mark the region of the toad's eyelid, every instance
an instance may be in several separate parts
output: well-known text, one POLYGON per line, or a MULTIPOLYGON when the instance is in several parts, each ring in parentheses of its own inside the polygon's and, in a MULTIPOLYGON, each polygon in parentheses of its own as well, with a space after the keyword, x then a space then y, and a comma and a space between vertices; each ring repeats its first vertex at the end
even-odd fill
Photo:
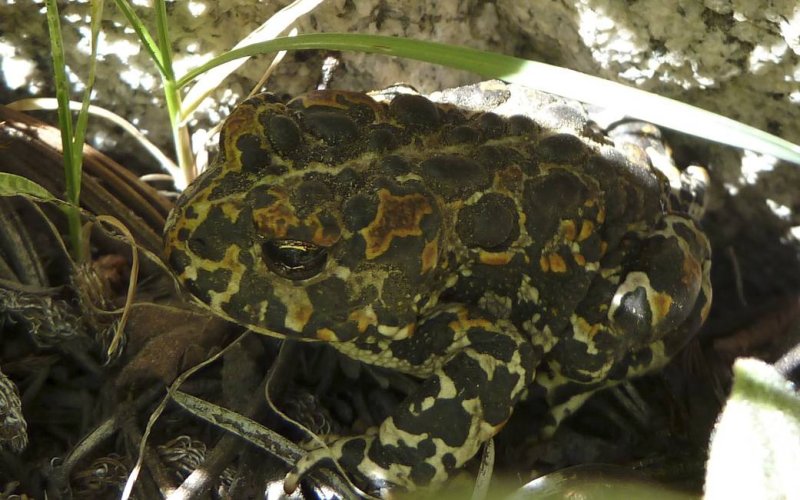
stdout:
POLYGON ((303 251, 316 249, 317 245, 310 244, 304 243, 285 243, 280 245, 280 249, 297 250, 301 250, 303 251))

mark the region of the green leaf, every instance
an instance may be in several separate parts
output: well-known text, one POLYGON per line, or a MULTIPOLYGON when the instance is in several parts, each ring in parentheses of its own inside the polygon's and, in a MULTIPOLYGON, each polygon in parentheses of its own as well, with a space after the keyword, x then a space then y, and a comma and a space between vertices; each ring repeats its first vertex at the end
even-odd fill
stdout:
POLYGON ((0 196, 25 196, 37 199, 42 201, 57 202, 61 203, 62 201, 53 196, 48 190, 31 180, 21 176, 5 172, 0 172, 0 196))
POLYGON ((368 52, 414 59, 474 72, 488 78, 495 78, 610 109, 618 110, 630 116, 705 139, 774 156, 800 165, 800 146, 734 120, 673 100, 620 84, 567 69, 505 55, 458 46, 418 40, 372 35, 331 33, 327 34, 309 34, 280 38, 243 47, 219 56, 191 71, 178 81, 179 88, 209 69, 238 58, 283 50, 319 49, 368 52))
POLYGON ((800 491, 800 397, 792 383, 783 378, 772 366, 755 359, 738 359, 734 365, 734 380, 731 394, 712 434, 705 488, 705 498, 712 500, 734 498, 788 498, 800 491))

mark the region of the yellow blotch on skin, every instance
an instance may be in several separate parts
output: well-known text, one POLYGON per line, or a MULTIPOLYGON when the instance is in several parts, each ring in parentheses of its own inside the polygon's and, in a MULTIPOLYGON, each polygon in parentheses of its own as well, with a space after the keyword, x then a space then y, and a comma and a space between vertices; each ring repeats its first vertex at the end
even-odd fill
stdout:
POLYGON ((325 227, 321 222, 317 214, 313 214, 304 221, 306 226, 314 227, 313 242, 318 245, 326 247, 329 247, 335 244, 339 239, 341 235, 340 229, 337 227, 325 227))
POLYGON ((275 202, 266 207, 254 209, 252 215, 255 225, 262 234, 280 238, 286 236, 289 227, 295 227, 299 224, 299 220, 295 214, 288 200, 286 193, 270 190, 270 194, 278 198, 275 202))
POLYGON ((479 253, 479 259, 480 263, 487 265, 507 265, 512 259, 515 253, 509 252, 489 252, 482 250, 479 253))
POLYGON ((594 224, 588 220, 583 220, 580 233, 578 236, 578 241, 583 241, 590 237, 593 233, 595 229, 594 224))
POLYGON ((222 260, 219 265, 219 268, 224 269, 230 270, 236 272, 242 272, 244 266, 239 261, 240 247, 231 245, 227 248, 224 256, 222 260))
POLYGON ((222 206, 222 211, 226 218, 227 218, 233 223, 237 222, 240 212, 241 214, 241 209, 231 203, 223 203, 222 206))
POLYGON ((288 327, 298 332, 302 331, 302 329, 307 323, 311 316, 314 308, 305 304, 299 304, 296 306, 291 306, 288 308, 286 320, 285 322, 288 327))
POLYGON ((569 219, 565 220, 562 220, 560 224, 560 229, 561 233, 566 241, 574 241, 576 236, 576 228, 575 221, 569 219))
POLYGON ((605 207, 600 207, 600 208, 596 217, 596 220, 598 224, 602 224, 605 222, 606 212, 605 207))
POLYGON ((357 325, 358 332, 363 334, 370 325, 377 325, 377 317, 374 311, 370 307, 365 309, 359 309, 349 314, 348 320, 356 323, 357 325))
POLYGON ((433 213, 433 209, 425 196, 421 194, 411 194, 399 196, 395 196, 387 189, 382 189, 378 191, 379 203, 375 219, 367 226, 360 231, 366 243, 366 257, 371 260, 381 255, 387 251, 394 237, 420 236, 422 232, 420 225, 422 219, 425 215, 433 213))
POLYGON ((688 287, 700 282, 702 270, 696 260, 688 256, 683 256, 681 283, 688 287))
POLYGON ((322 328, 317 330, 316 334, 316 338, 322 341, 331 342, 338 341, 336 334, 331 330, 327 328, 322 328))
POLYGON ((421 260, 421 272, 425 273, 436 267, 438 259, 438 240, 434 239, 424 245, 421 260))
POLYGON ((281 302, 286 305, 287 310, 284 322, 285 327, 290 330, 298 333, 302 332, 312 315, 314 309, 312 304, 305 289, 297 287, 288 287, 280 291, 278 295, 281 302))
POLYGON ((555 253, 550 253, 541 257, 540 262, 540 266, 543 271, 546 272, 563 273, 567 271, 567 267, 566 263, 563 258, 559 255, 555 253))
POLYGON ((587 322, 584 318, 580 317, 576 317, 574 321, 575 328, 583 334, 587 339, 592 340, 596 334, 601 330, 601 324, 591 324, 587 322))
POLYGON ((472 319, 468 317, 468 312, 465 310, 459 310, 457 314, 458 319, 449 323, 448 326, 452 331, 458 333, 467 331, 471 328, 480 328, 488 330, 493 330, 492 322, 481 318, 476 318, 472 319))
POLYGON ((669 294, 656 292, 652 295, 651 306, 653 310, 653 321, 654 323, 663 319, 669 314, 673 299, 669 294))
MULTIPOLYGON (((240 171, 242 163, 241 160, 241 152, 237 146, 237 141, 244 135, 251 135, 255 137, 259 137, 264 135, 264 131, 258 118, 260 113, 265 110, 263 105, 259 106, 252 104, 246 104, 236 107, 233 112, 226 120, 223 129, 226 132, 236 132, 234 133, 225 133, 223 149, 227 160, 224 165, 224 168, 229 171, 240 171)), ((285 108, 280 104, 271 104, 267 106, 280 112, 285 108)))

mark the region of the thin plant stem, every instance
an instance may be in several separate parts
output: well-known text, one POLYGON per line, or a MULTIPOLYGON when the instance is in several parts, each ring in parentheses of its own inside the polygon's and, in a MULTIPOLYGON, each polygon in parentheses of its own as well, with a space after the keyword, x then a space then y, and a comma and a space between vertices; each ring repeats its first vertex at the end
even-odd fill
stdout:
POLYGON ((64 208, 67 217, 70 241, 74 258, 78 261, 82 261, 81 222, 79 208, 81 169, 80 155, 76 159, 73 130, 73 124, 69 104, 69 83, 66 73, 66 63, 64 54, 59 12, 56 0, 45 0, 46 11, 53 64, 54 77, 58 107, 58 120, 61 133, 62 145, 62 154, 64 161, 66 195, 69 205, 64 208))
POLYGON ((172 65, 171 48, 166 10, 165 0, 156 0, 155 5, 158 45, 164 70, 161 73, 168 113, 170 121, 172 135, 176 150, 177 163, 183 174, 185 180, 189 181, 195 177, 193 156, 191 151, 189 134, 186 125, 180 121, 182 107, 180 95, 172 65))

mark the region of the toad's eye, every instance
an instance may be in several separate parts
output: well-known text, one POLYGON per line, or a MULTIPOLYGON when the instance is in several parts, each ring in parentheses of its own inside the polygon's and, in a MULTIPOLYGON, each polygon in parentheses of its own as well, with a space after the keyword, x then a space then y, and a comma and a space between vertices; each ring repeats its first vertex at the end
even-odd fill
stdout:
POLYGON ((262 250, 263 256, 269 269, 282 277, 293 280, 303 280, 311 278, 323 270, 327 259, 327 251, 324 247, 300 240, 282 239, 268 241, 262 244, 262 250))

